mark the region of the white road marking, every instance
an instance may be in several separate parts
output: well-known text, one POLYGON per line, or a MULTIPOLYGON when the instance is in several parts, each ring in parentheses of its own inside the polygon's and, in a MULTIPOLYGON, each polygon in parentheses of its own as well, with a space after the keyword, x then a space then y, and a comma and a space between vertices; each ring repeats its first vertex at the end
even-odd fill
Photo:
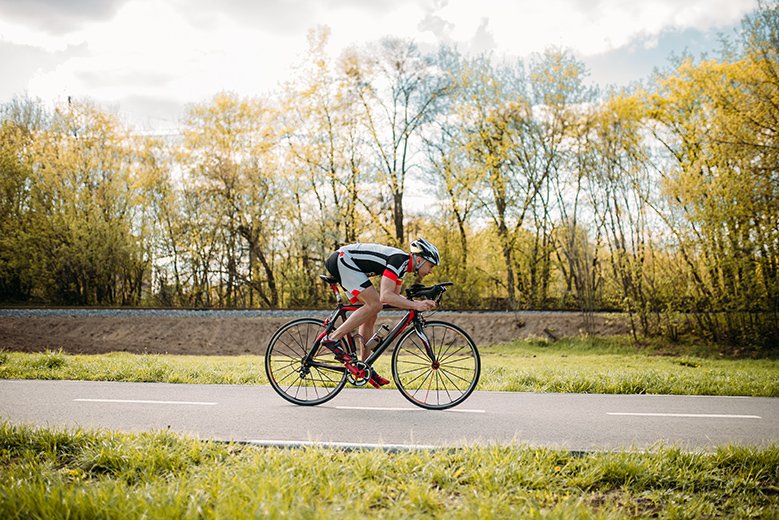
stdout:
POLYGON ((217 405, 217 402, 208 402, 186 401, 172 401, 150 400, 135 400, 113 399, 74 399, 75 402, 88 402, 111 403, 122 403, 145 404, 159 404, 182 405, 212 406, 217 405))
POLYGON ((365 443, 303 441, 274 440, 251 439, 237 442, 261 447, 286 448, 294 449, 305 447, 313 447, 349 451, 378 450, 390 452, 417 451, 426 451, 439 449, 442 447, 433 445, 403 444, 387 444, 365 443))
MULTIPOLYGON (((354 406, 336 406, 335 409, 350 410, 384 411, 426 411, 422 408, 402 407, 376 407, 354 406)), ((472 409, 447 409, 446 412, 473 413, 486 413, 486 410, 472 409)))
POLYGON ((644 413, 622 412, 607 412, 607 415, 618 416, 633 416, 656 417, 673 417, 696 418, 722 418, 745 419, 762 419, 762 416, 750 415, 718 414, 696 414, 674 413, 644 413))
POLYGON ((666 398, 675 399, 679 398, 706 399, 752 399, 752 396, 736 395, 721 395, 679 394, 658 394, 647 393, 643 394, 633 394, 633 397, 638 398, 666 398))

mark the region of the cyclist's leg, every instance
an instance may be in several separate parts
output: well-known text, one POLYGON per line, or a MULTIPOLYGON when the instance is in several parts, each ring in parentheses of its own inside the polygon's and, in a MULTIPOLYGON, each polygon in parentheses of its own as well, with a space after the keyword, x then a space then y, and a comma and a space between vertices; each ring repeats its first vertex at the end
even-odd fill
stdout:
MULTIPOLYGON (((329 338, 334 341, 340 341, 342 337, 356 328, 360 327, 360 334, 366 339, 372 336, 377 316, 383 307, 379 293, 373 286, 369 286, 352 298, 362 303, 361 307, 351 314, 348 319, 334 331, 329 334, 329 338)), ((369 369, 369 383, 374 387, 378 388, 390 382, 376 373, 374 369, 369 369)), ((371 351, 364 346, 364 343, 360 342, 360 357, 363 361, 369 356, 371 351)))
MULTIPOLYGON (((372 317, 374 318, 367 321, 360 326, 360 334, 366 343, 371 338, 374 332, 376 320, 378 313, 372 317)), ((364 360, 368 358, 372 352, 370 349, 364 347, 364 342, 360 349, 360 359, 364 360)), ((396 294, 401 294, 401 285, 397 283, 393 289, 396 294)))
POLYGON ((367 348, 365 344, 372 336, 374 331, 377 314, 370 317, 363 323, 359 327, 359 333, 362 340, 359 344, 359 351, 360 359, 363 360, 367 359, 371 353, 371 349, 367 348))
POLYGON ((349 332, 360 327, 361 333, 365 339, 369 338, 372 333, 376 318, 382 307, 378 291, 372 286, 366 288, 354 297, 363 305, 350 315, 349 318, 334 331, 329 334, 330 339, 339 341, 349 332), (363 329, 367 332, 367 336, 363 333, 363 329), (365 325, 365 329, 361 328, 365 325))
POLYGON ((357 340, 360 359, 366 359, 369 352, 364 347, 364 343, 371 337, 377 316, 382 308, 379 294, 373 286, 366 274, 361 271, 347 252, 338 251, 328 259, 328 269, 332 272, 337 270, 337 278, 349 297, 352 303, 362 303, 362 307, 351 314, 347 320, 334 331, 329 333, 330 340, 339 341, 347 334, 359 328, 361 339, 357 340))

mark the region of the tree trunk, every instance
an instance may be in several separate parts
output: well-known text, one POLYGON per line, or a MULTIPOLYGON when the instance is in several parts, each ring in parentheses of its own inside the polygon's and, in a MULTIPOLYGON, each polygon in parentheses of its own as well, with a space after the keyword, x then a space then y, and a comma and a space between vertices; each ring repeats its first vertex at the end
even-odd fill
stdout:
POLYGON ((395 233, 395 238, 399 246, 404 243, 404 225, 403 196, 402 192, 393 193, 393 214, 395 233))
POLYGON ((237 230, 247 241, 251 251, 255 258, 259 260, 265 272, 267 282, 268 292, 264 291, 262 287, 259 283, 254 283, 251 279, 252 272, 250 275, 250 282, 257 291, 264 302, 271 307, 277 307, 279 301, 278 292, 272 267, 259 244, 260 229, 252 226, 240 225, 237 230))

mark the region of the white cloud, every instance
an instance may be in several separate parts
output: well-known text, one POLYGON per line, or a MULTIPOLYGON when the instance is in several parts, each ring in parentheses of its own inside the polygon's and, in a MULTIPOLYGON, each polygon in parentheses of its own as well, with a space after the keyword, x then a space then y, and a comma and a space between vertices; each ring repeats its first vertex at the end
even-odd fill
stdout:
POLYGON ((67 46, 79 43, 73 37, 67 38, 60 35, 54 35, 46 31, 34 27, 16 23, 7 19, 0 18, 0 38, 4 43, 25 46, 35 47, 48 52, 55 52, 65 50, 67 46))
POLYGON ((386 8, 368 10, 360 8, 360 4, 352 4, 331 10, 318 20, 320 24, 328 25, 332 30, 332 41, 333 47, 338 49, 347 47, 352 44, 374 41, 386 36, 391 36, 413 39, 419 42, 432 41, 432 37, 420 33, 417 27, 420 20, 424 17, 425 13, 420 6, 410 2, 386 2, 386 8))
POLYGON ((3 18, 12 19, 22 23, 26 27, 47 34, 60 35, 72 32, 87 23, 97 20, 110 20, 116 11, 127 0, 0 0, 0 14, 3 18))
POLYGON ((733 24, 757 5, 755 0, 568 0, 480 0, 397 0, 393 2, 360 0, 226 0, 216 3, 206 0, 80 0, 65 3, 58 0, 31 0, 27 3, 0 0, 0 56, 15 64, 24 56, 39 57, 41 63, 24 67, 13 82, 0 78, 0 95, 23 84, 27 93, 44 98, 87 97, 106 103, 117 103, 124 99, 144 100, 170 100, 180 104, 207 99, 220 90, 231 90, 246 96, 268 91, 290 76, 290 68, 306 50, 306 31, 320 24, 332 28, 330 48, 334 55, 350 45, 371 42, 388 35, 430 44, 441 42, 458 44, 465 53, 491 50, 501 56, 524 56, 552 45, 573 49, 579 56, 596 56, 637 45, 650 46, 669 31, 704 30, 733 24), (8 53, 19 52, 19 59, 8 53), (37 16, 46 7, 46 15, 37 16))
POLYGON ((87 96, 102 100, 117 99, 127 95, 148 96, 169 94, 186 101, 196 101, 209 97, 219 90, 230 89, 246 93, 272 85, 264 79, 277 80, 290 57, 286 50, 306 42, 295 34, 285 38, 257 33, 223 15, 216 15, 205 25, 192 24, 184 12, 174 9, 173 5, 144 0, 127 3, 110 22, 91 24, 68 37, 87 41, 88 55, 64 61, 55 68, 32 78, 29 84, 30 93, 44 97, 68 95, 87 96))
POLYGON ((473 38, 485 20, 495 42, 495 50, 501 54, 526 55, 553 45, 574 49, 580 55, 598 54, 628 45, 635 40, 656 36, 665 30, 695 28, 704 30, 732 24, 756 6, 756 0, 649 0, 638 2, 631 0, 603 0, 581 1, 571 0, 521 1, 483 0, 477 3, 466 0, 452 0, 429 12, 446 28, 441 36, 459 42, 468 42, 473 38))

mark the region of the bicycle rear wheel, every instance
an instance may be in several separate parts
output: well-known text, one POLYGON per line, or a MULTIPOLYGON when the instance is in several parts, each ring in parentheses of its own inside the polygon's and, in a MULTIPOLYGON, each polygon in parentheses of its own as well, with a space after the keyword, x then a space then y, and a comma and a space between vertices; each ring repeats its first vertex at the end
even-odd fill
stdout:
POLYGON ((268 379, 274 390, 286 400, 299 405, 318 405, 331 399, 342 390, 346 382, 346 372, 342 364, 335 360, 332 352, 320 346, 309 363, 305 363, 305 359, 324 326, 324 321, 312 318, 303 318, 286 323, 271 338, 265 354, 265 368, 268 379))
POLYGON ((430 321, 425 324, 424 333, 429 341, 430 351, 415 330, 411 330, 403 336, 394 350, 392 360, 392 369, 393 377, 402 395, 416 405, 428 409, 445 409, 458 405, 470 396, 478 382, 480 374, 480 357, 475 344, 468 334, 458 327, 450 323, 438 321, 430 321))

